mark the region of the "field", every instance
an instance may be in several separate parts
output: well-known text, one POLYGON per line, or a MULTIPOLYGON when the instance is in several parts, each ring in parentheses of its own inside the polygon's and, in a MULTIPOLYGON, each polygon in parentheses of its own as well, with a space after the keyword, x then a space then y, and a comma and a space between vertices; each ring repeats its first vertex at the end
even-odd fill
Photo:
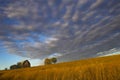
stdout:
POLYGON ((77 61, 67 62, 55 64, 43 66, 34 67, 30 68, 18 69, 14 70, 0 71, 0 80, 120 80, 120 55, 113 55, 115 56, 104 57, 94 58, 82 60, 77 61))

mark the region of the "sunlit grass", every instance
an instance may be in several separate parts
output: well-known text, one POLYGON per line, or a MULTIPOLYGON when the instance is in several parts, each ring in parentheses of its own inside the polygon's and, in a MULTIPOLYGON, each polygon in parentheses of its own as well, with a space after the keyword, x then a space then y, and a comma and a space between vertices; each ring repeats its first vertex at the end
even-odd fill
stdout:
POLYGON ((61 63, 57 64, 42 66, 38 67, 28 68, 12 70, 4 71, 0 71, 0 80, 120 80, 120 55, 115 55, 117 56, 104 57, 89 59, 77 61, 61 63))

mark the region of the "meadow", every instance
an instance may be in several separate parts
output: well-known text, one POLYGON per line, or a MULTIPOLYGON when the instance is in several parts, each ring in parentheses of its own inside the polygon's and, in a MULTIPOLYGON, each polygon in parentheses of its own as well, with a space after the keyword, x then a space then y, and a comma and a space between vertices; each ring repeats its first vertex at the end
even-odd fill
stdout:
POLYGON ((120 55, 116 55, 112 56, 104 57, 92 58, 88 59, 80 60, 69 62, 60 63, 48 65, 35 67, 19 69, 11 70, 6 70, 0 71, 0 80, 120 80, 120 55))

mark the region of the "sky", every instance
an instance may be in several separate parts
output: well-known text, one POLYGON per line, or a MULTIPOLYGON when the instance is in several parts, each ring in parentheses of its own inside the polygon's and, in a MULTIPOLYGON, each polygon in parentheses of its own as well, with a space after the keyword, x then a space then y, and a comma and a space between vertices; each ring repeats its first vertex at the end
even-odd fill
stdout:
POLYGON ((120 16, 120 0, 0 0, 0 69, 9 68, 10 65, 15 64, 20 61, 28 59, 31 62, 32 66, 42 65, 45 58, 56 57, 57 57, 58 61, 60 62, 76 60, 92 57, 96 57, 100 55, 107 55, 106 51, 107 52, 114 51, 116 52, 110 52, 113 53, 118 54, 120 50, 120 16))

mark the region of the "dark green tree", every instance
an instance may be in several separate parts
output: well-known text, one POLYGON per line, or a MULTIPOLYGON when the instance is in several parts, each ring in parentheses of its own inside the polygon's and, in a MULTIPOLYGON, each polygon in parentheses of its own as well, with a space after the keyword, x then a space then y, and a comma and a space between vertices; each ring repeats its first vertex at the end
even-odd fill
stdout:
POLYGON ((18 62, 17 64, 17 68, 22 68, 22 66, 21 62, 18 62))
POLYGON ((8 70, 6 67, 4 70, 8 70))
POLYGON ((17 69, 17 65, 11 65, 10 68, 10 70, 15 69, 17 69))
POLYGON ((57 62, 57 58, 53 57, 52 59, 51 57, 51 62, 55 64, 57 62))
POLYGON ((51 59, 46 58, 44 61, 44 64, 47 65, 52 64, 51 59))

